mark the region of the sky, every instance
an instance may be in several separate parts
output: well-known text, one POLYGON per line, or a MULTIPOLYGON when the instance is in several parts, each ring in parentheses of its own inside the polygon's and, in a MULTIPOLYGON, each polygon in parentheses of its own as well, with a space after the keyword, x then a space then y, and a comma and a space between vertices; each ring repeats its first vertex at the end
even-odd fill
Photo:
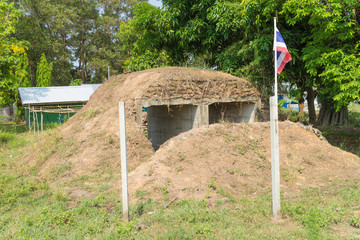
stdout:
POLYGON ((153 5, 158 6, 156 7, 161 7, 162 5, 162 1, 160 0, 149 0, 148 2, 153 5))

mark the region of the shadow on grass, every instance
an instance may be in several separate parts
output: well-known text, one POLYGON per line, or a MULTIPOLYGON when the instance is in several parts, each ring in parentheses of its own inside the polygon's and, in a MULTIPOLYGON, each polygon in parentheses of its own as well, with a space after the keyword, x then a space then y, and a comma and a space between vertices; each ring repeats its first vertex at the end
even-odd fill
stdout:
POLYGON ((322 131, 323 136, 325 136, 329 143, 334 146, 346 151, 350 152, 360 157, 360 128, 356 125, 349 125, 345 126, 322 127, 319 126, 318 129, 322 131))

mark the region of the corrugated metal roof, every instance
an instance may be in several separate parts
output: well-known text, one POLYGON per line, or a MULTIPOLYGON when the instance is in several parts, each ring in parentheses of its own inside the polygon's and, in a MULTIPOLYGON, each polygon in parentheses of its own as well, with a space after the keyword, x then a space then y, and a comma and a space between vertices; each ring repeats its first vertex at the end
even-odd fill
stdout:
POLYGON ((87 102, 90 97, 101 84, 85 84, 80 86, 72 86, 50 87, 22 87, 18 88, 20 99, 22 105, 33 105, 56 104, 72 103, 87 102))

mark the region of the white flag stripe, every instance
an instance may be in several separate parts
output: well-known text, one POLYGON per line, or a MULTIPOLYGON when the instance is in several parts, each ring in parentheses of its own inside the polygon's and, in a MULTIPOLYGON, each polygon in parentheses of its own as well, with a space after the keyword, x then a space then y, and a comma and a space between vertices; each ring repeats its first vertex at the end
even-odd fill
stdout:
POLYGON ((283 51, 278 58, 277 63, 277 70, 279 68, 282 62, 286 55, 285 51, 284 53, 283 51))
POLYGON ((281 42, 277 42, 276 47, 282 47, 287 48, 286 44, 281 42))

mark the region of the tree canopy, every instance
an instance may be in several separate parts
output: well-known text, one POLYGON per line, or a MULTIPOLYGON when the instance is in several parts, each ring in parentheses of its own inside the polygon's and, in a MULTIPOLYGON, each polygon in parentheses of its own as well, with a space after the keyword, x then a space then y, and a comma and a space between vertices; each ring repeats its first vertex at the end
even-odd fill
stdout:
POLYGON ((288 0, 163 0, 163 8, 158 8, 142 0, 63 0, 59 1, 41 0, 17 0, 13 3, 1 2, 1 67, 2 104, 13 98, 13 90, 5 93, 5 89, 37 84, 37 77, 44 66, 42 57, 45 53, 47 61, 52 63, 51 85, 66 85, 73 84, 75 79, 81 79, 82 83, 101 82, 106 78, 109 65, 112 74, 118 74, 125 70, 135 71, 155 67, 174 65, 216 69, 246 78, 256 86, 265 98, 273 94, 274 71, 273 66, 273 17, 278 16, 278 27, 286 42, 293 59, 278 78, 280 82, 289 82, 299 93, 299 102, 303 102, 305 97, 309 101, 310 122, 315 122, 314 98, 317 96, 323 107, 318 120, 325 124, 334 124, 343 123, 337 115, 346 116, 346 108, 349 102, 359 99, 360 83, 359 56, 360 34, 359 17, 360 2, 356 0, 308 0, 304 1, 288 0))
POLYGON ((271 0, 235 0, 231 1, 219 0, 197 0, 193 1, 183 0, 163 0, 164 7, 161 11, 144 3, 137 6, 134 19, 126 23, 120 31, 120 38, 125 40, 129 32, 133 33, 130 41, 124 41, 131 60, 142 59, 150 53, 154 55, 161 53, 168 58, 165 64, 188 65, 213 68, 247 78, 255 84, 264 97, 273 93, 273 21, 274 16, 278 15, 278 27, 285 39, 293 60, 283 73, 279 77, 280 82, 285 81, 296 87, 300 92, 300 101, 306 94, 311 112, 310 122, 315 122, 314 98, 317 94, 328 117, 322 121, 326 124, 332 123, 337 124, 343 121, 336 117, 336 112, 345 111, 349 102, 359 99, 360 86, 359 65, 359 9, 360 3, 356 0, 343 1, 339 0, 323 1, 312 0, 304 1, 289 0, 285 1, 271 0))
POLYGON ((48 63, 46 58, 45 54, 42 54, 40 61, 37 68, 36 77, 36 82, 37 82, 36 86, 39 87, 44 87, 51 86, 51 75, 53 67, 53 63, 48 63))
POLYGON ((17 38, 25 40, 30 43, 28 53, 30 78, 32 85, 36 85, 36 73, 42 54, 45 53, 48 61, 53 63, 52 85, 67 85, 75 79, 81 78, 83 83, 94 82, 102 82, 107 76, 107 70, 109 65, 113 75, 121 72, 123 64, 125 60, 124 55, 121 51, 121 45, 116 37, 119 31, 121 23, 126 21, 133 16, 132 7, 138 2, 143 0, 63 0, 59 1, 43 0, 18 0, 16 5, 21 14, 17 38))
POLYGON ((15 38, 14 36, 17 31, 18 20, 20 16, 20 12, 15 8, 13 3, 0 2, 0 80, 0 105, 7 105, 13 103, 16 99, 18 87, 29 86, 27 67, 28 69, 28 61, 26 52, 28 44, 26 41, 21 41, 15 38))

